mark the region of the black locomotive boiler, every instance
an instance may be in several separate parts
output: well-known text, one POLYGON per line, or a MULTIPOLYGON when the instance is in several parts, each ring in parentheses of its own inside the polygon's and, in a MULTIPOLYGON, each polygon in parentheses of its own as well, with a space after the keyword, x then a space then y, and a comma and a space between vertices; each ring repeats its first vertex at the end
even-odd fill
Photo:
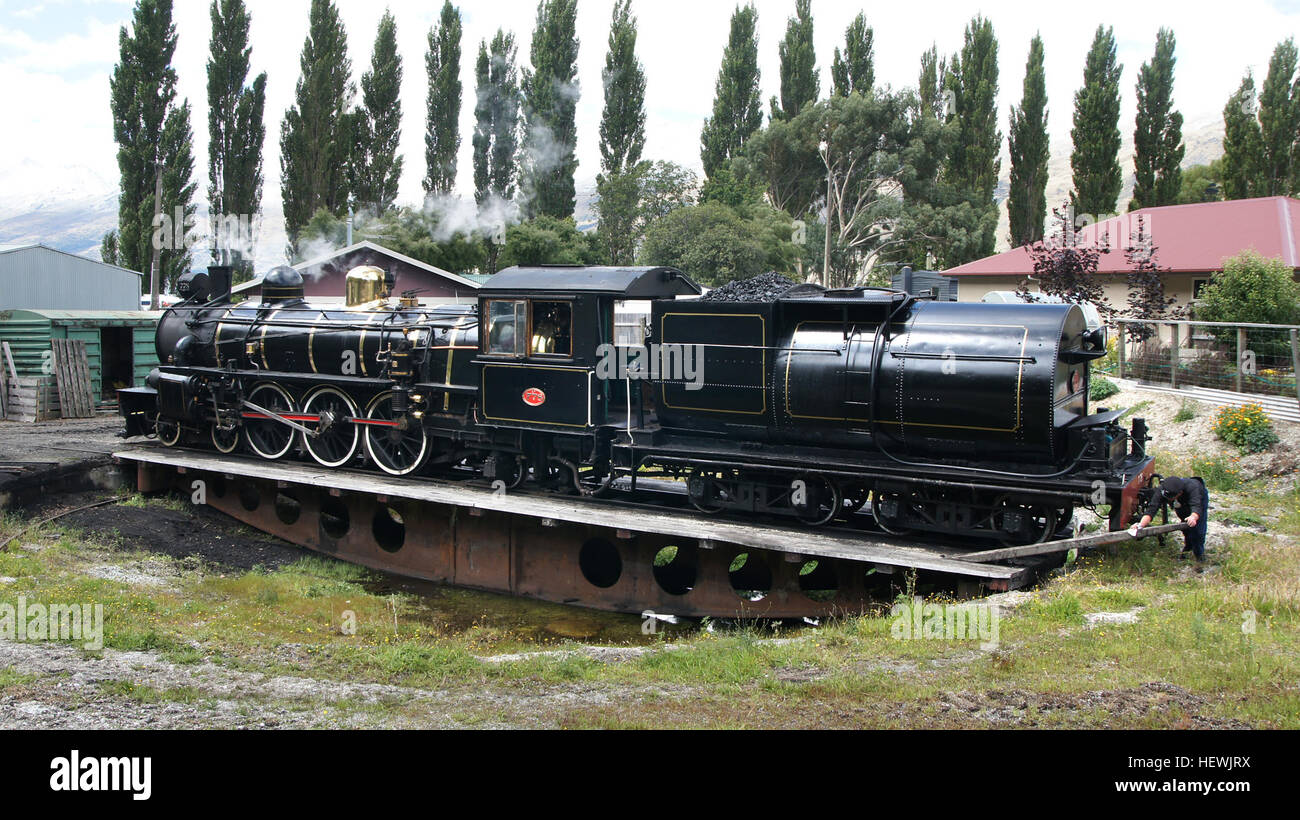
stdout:
POLYGON ((1105 354, 1104 330, 1091 331, 1074 305, 996 305, 938 302, 890 289, 796 286, 770 302, 734 302, 699 298, 700 288, 675 268, 507 268, 480 288, 477 305, 420 306, 413 297, 391 298, 383 271, 365 267, 349 272, 346 305, 312 304, 303 299, 301 275, 287 267, 267 274, 258 303, 230 303, 227 270, 187 276, 188 301, 164 313, 156 336, 161 365, 144 387, 120 391, 128 435, 155 435, 167 445, 191 444, 274 459, 302 455, 330 468, 367 463, 396 477, 437 469, 465 472, 513 488, 528 480, 551 491, 597 495, 650 476, 682 479, 690 502, 703 513, 788 515, 815 526, 858 514, 864 507, 888 533, 929 532, 1014 543, 1045 540, 1070 521, 1075 507, 1109 504, 1112 528, 1124 525, 1153 472, 1141 418, 1125 431, 1118 411, 1089 413, 1088 362, 1105 354), (650 302, 644 342, 621 342, 615 332, 615 307, 631 300, 650 302))

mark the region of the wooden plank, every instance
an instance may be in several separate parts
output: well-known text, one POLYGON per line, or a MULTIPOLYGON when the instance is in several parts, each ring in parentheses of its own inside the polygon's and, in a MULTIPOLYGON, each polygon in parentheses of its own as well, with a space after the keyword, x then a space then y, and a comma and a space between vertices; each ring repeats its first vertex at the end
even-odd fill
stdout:
POLYGON ((516 494, 498 495, 491 489, 432 479, 403 479, 321 468, 293 462, 257 463, 200 452, 143 446, 113 453, 115 458, 176 467, 331 487, 343 492, 377 494, 531 517, 683 538, 684 543, 707 541, 816 557, 838 558, 884 565, 928 570, 988 580, 1016 583, 1026 575, 1023 568, 959 560, 960 552, 891 541, 868 532, 850 536, 768 524, 754 525, 725 520, 703 519, 697 514, 672 510, 649 510, 574 499, 516 494))
POLYGON ((51 343, 53 354, 58 397, 63 418, 88 418, 94 415, 94 400, 85 351, 85 342, 78 340, 52 339, 51 343))
POLYGON ((18 375, 8 340, 0 343, 2 348, 4 357, 11 379, 17 381, 18 375))
POLYGON ((1007 560, 1007 559, 1066 552, 1072 549, 1093 547, 1135 540, 1142 538, 1188 529, 1186 522, 1146 527, 1137 539, 1126 530, 1110 531, 1072 538, 1033 544, 967 553, 957 556, 962 560, 981 562, 1007 560))

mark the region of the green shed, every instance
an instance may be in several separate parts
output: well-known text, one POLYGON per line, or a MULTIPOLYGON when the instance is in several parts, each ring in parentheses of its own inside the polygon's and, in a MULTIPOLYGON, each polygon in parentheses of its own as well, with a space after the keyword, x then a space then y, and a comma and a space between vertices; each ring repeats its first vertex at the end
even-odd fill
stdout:
POLYGON ((80 340, 85 343, 87 360, 96 401, 99 406, 116 404, 116 388, 141 385, 150 371, 158 365, 154 339, 160 312, 115 310, 36 310, 0 310, 0 342, 8 342, 19 378, 52 380, 47 365, 52 339, 80 340))

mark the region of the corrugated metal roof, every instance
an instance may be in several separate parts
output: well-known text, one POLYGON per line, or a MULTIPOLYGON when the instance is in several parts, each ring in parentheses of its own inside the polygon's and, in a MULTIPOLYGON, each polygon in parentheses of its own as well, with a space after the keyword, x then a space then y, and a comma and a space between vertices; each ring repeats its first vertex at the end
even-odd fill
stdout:
POLYGON ((0 310, 0 322, 9 319, 19 319, 39 317, 55 322, 68 321, 117 320, 151 321, 155 323, 164 311, 114 310, 68 310, 44 309, 0 310))
POLYGON ((41 245, 33 245, 0 253, 0 309, 138 309, 142 275, 136 272, 41 245))
MULTIPOLYGON (((1137 217, 1141 214, 1144 229, 1157 249, 1157 264, 1170 272, 1216 272, 1222 270, 1224 260, 1253 249, 1266 257, 1282 259, 1287 265, 1300 269, 1300 199, 1279 196, 1261 198, 1147 208, 1116 216, 1082 228, 1077 233, 1079 242, 1096 244, 1111 249, 1100 256, 1097 274, 1128 274, 1132 269, 1123 252, 1138 224, 1137 217)), ((948 276, 1027 276, 1033 274, 1033 258, 1025 248, 1017 248, 944 271, 948 276)))

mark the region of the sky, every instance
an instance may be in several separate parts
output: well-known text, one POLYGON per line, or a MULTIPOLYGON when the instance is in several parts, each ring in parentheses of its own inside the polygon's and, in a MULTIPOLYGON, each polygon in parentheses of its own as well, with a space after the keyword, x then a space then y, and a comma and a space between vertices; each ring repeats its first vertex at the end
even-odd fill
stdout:
MULTIPOLYGON (((876 82, 897 88, 916 84, 920 54, 933 43, 948 55, 960 49, 964 27, 976 12, 991 18, 999 44, 1001 125, 1005 136, 1009 107, 1019 102, 1029 41, 1037 31, 1044 37, 1052 142, 1068 142, 1074 92, 1081 83, 1084 59, 1098 24, 1114 26, 1123 73, 1122 132, 1132 133, 1137 69, 1152 55, 1157 28, 1171 26, 1178 38, 1175 101, 1190 129, 1221 118, 1222 107, 1248 68, 1261 80, 1276 42, 1300 31, 1300 0, 1235 0, 1231 5, 1170 2, 1071 4, 1032 2, 941 2, 867 3, 860 0, 813 0, 816 45, 823 95, 829 90, 831 57, 852 18, 863 9, 875 31, 876 82)), ((46 189, 69 196, 98 185, 116 188, 117 172, 109 106, 109 76, 118 57, 118 30, 132 18, 132 0, 0 0, 0 88, 5 88, 6 122, 1 131, 0 201, 35 199, 46 189)), ((668 160, 699 170, 699 131, 711 110, 715 81, 735 4, 730 0, 633 0, 639 24, 638 54, 647 71, 647 159, 668 160)), ((250 0, 253 73, 268 71, 265 208, 279 212, 279 122, 292 101, 311 0, 250 0)), ((406 158, 398 202, 416 204, 422 197, 425 81, 424 64, 428 32, 442 5, 436 0, 391 0, 404 67, 402 152, 406 158)), ((601 77, 613 0, 579 0, 578 189, 591 192, 599 166, 598 127, 603 103, 601 77)), ((536 14, 536 0, 460 0, 465 29, 461 72, 464 91, 458 193, 472 195, 473 60, 479 43, 501 27, 514 31, 524 63, 536 14)), ((178 92, 192 104, 199 197, 206 198, 206 63, 210 30, 207 0, 176 0, 178 92)), ((779 46, 794 0, 758 0, 763 102, 779 92, 779 46)), ((354 78, 367 69, 383 2, 337 0, 348 34, 354 78)))

